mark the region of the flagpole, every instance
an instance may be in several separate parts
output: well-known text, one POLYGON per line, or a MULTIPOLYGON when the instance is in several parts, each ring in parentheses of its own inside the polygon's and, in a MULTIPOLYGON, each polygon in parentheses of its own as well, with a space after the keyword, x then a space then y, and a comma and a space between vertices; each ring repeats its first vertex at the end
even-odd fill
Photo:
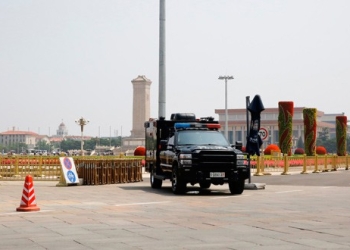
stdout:
MULTIPOLYGON (((249 127, 249 115, 248 108, 250 104, 250 97, 248 96, 246 96, 246 115, 247 129, 246 144, 247 146, 247 140, 248 142, 250 128, 249 127)), ((250 155, 249 152, 247 157, 248 165, 249 179, 249 183, 251 183, 251 170, 250 159, 250 155)))

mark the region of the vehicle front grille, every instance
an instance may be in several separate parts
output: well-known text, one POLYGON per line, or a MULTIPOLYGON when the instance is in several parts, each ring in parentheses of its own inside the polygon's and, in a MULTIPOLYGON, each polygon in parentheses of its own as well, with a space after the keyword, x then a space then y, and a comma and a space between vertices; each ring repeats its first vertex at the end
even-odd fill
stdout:
POLYGON ((233 152, 227 151, 211 151, 207 150, 209 151, 201 151, 201 152, 194 155, 193 158, 194 163, 201 169, 203 170, 211 168, 220 169, 226 169, 231 168, 235 166, 235 155, 233 152))

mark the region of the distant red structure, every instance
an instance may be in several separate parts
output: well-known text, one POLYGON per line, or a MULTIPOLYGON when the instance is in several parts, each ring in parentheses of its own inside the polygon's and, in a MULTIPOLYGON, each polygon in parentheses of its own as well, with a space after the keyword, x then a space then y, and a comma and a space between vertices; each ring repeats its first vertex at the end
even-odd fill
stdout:
POLYGON ((325 147, 321 146, 317 146, 316 149, 316 154, 319 155, 323 155, 327 154, 327 151, 325 147))
POLYGON ((271 155, 271 151, 275 151, 280 152, 280 150, 279 146, 274 144, 269 144, 271 145, 268 145, 264 151, 264 154, 267 155, 271 155))
POLYGON ((139 146, 135 149, 134 154, 134 156, 145 156, 146 150, 144 146, 139 146))

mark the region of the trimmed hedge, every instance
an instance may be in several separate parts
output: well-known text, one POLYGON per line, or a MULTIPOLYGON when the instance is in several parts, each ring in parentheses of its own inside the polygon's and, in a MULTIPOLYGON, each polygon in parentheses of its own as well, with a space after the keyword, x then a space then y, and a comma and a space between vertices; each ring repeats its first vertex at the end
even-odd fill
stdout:
POLYGON ((280 148, 277 146, 279 145, 271 144, 269 145, 268 145, 264 151, 264 154, 267 155, 271 155, 271 151, 280 151, 280 148))

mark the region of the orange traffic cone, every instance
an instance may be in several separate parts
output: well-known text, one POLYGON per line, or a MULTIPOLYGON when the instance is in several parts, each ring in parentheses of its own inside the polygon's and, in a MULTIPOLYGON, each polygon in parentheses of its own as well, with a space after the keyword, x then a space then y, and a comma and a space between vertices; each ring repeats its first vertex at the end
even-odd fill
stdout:
POLYGON ((16 210, 22 212, 39 211, 40 209, 36 204, 35 194, 34 191, 33 180, 32 176, 28 175, 27 175, 25 179, 23 191, 21 200, 20 205, 16 210))

